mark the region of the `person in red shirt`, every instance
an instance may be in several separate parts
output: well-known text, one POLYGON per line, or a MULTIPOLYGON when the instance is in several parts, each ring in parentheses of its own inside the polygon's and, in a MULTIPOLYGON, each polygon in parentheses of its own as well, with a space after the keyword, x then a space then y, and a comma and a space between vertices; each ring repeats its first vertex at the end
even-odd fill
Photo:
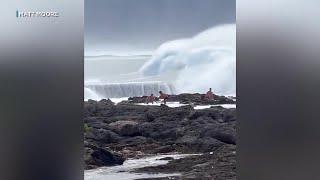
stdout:
POLYGON ((164 93, 161 91, 159 91, 160 97, 159 95, 159 99, 163 99, 164 104, 166 104, 167 101, 169 97, 169 95, 164 93))
POLYGON ((207 93, 206 92, 205 98, 209 100, 213 100, 214 98, 214 97, 211 87, 207 93))
POLYGON ((152 103, 153 104, 155 100, 155 96, 152 94, 146 98, 146 104, 152 103))

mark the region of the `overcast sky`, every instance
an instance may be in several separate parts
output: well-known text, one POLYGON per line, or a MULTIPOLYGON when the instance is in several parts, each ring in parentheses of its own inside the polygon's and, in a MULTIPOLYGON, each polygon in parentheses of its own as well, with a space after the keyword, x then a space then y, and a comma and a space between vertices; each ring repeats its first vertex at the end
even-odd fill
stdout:
POLYGON ((85 55, 106 54, 147 53, 154 50, 164 42, 182 38, 187 38, 216 25, 228 23, 235 23, 236 19, 236 0, 85 0, 85 55))

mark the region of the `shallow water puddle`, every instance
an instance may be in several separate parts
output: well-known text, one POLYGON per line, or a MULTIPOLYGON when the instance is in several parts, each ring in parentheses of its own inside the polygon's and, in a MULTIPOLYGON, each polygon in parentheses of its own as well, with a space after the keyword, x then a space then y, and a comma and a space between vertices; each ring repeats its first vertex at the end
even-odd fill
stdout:
POLYGON ((211 107, 220 106, 227 109, 234 108, 236 108, 236 104, 220 104, 216 105, 199 105, 194 107, 194 109, 198 109, 196 110, 202 109, 206 109, 211 107))
MULTIPOLYGON (((220 104, 216 105, 198 105, 193 108, 197 110, 202 109, 206 109, 211 107, 220 106, 227 109, 232 108, 236 108, 236 104, 220 104)), ((167 106, 172 108, 184 106, 188 105, 190 104, 182 104, 178 102, 167 102, 167 106)), ((153 104, 149 103, 151 104, 141 103, 136 103, 137 105, 154 106, 159 106, 162 104, 157 102, 153 104)))

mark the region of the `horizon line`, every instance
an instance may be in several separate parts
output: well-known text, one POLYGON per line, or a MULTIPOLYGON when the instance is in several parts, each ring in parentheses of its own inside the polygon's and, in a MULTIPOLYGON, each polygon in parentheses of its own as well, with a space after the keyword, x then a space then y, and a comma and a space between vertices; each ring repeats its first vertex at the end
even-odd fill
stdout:
POLYGON ((125 57, 140 56, 152 56, 152 54, 107 54, 91 55, 85 55, 84 53, 84 57, 90 57, 88 58, 93 57, 101 57, 106 56, 121 57, 125 57))

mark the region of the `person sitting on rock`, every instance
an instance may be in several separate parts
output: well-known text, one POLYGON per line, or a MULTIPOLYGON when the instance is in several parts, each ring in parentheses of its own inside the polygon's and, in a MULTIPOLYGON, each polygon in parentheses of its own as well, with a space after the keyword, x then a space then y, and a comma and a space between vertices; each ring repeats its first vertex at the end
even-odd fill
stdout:
POLYGON ((159 91, 160 97, 159 95, 159 99, 163 99, 164 104, 166 104, 167 101, 169 97, 169 95, 164 93, 161 91, 159 91))
POLYGON ((152 94, 146 98, 146 104, 152 103, 153 104, 155 100, 155 96, 152 94))
POLYGON ((211 88, 208 89, 210 90, 206 93, 205 98, 209 100, 213 100, 214 98, 214 96, 211 88))

